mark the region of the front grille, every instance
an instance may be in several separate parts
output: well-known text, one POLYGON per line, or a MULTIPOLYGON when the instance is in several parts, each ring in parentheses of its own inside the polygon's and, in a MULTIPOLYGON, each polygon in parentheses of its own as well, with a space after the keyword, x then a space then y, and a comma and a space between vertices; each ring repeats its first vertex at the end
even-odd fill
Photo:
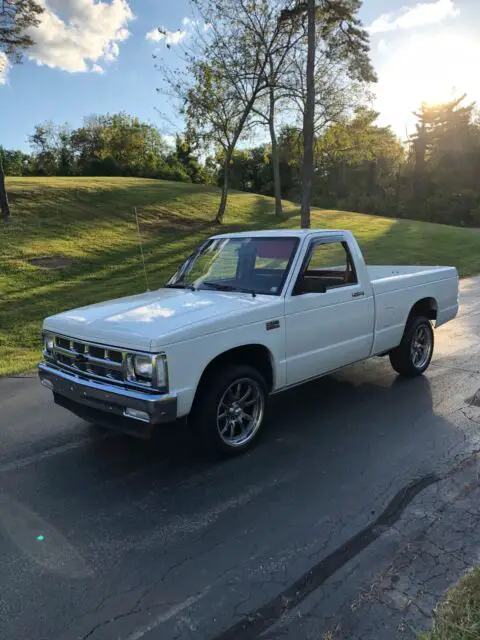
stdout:
POLYGON ((54 349, 45 355, 59 367, 86 377, 93 377, 115 382, 125 382, 124 352, 118 350, 60 336, 54 335, 54 349))

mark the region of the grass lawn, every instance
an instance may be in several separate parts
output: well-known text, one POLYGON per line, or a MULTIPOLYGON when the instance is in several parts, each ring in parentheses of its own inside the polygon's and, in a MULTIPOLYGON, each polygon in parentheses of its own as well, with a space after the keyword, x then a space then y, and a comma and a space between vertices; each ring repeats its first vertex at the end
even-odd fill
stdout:
POLYGON ((480 638, 480 567, 477 567, 461 579, 459 583, 448 591, 445 598, 438 606, 435 613, 435 619, 432 631, 422 640, 472 640, 480 638))
MULTIPOLYGON (((219 189, 204 186, 152 180, 115 178, 9 178, 7 182, 13 216, 10 224, 0 226, 0 374, 14 374, 34 367, 40 356, 40 331, 42 318, 60 311, 107 299, 143 291, 146 287, 139 255, 134 207, 139 210, 150 289, 159 287, 196 245, 217 230, 211 224, 219 199, 219 189), (42 257, 66 258, 66 266, 53 269, 29 262, 42 257)), ((403 221, 352 213, 317 209, 312 212, 312 227, 349 229, 355 233, 369 262, 392 264, 440 264, 455 265, 463 276, 480 273, 480 234, 461 229, 412 221, 403 221)), ((237 192, 231 194, 224 231, 299 226, 298 206, 285 202, 286 220, 278 221, 274 218, 272 198, 237 192)))

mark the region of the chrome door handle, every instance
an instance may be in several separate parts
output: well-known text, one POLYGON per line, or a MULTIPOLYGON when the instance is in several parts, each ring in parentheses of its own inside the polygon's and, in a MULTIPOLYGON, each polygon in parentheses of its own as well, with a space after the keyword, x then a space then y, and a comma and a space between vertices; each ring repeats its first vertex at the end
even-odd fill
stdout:
POLYGON ((358 291, 353 293, 352 292, 352 297, 360 297, 365 295, 366 294, 362 291, 358 291))

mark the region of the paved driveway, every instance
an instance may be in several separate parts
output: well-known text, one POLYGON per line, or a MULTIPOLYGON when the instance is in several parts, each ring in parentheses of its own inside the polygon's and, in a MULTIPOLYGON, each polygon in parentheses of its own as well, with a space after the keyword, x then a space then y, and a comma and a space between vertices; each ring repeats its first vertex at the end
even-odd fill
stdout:
MULTIPOLYGON (((105 437, 51 403, 50 394, 31 378, 0 380, 0 637, 10 640, 89 639, 93 640, 196 639, 279 637, 282 615, 294 616, 306 597, 340 597, 352 579, 345 570, 346 564, 372 546, 393 521, 380 518, 387 506, 394 521, 412 497, 401 490, 414 480, 446 472, 459 457, 479 448, 479 425, 467 401, 480 387, 480 278, 462 282, 462 317, 438 331, 435 360, 425 378, 408 381, 397 379, 385 358, 372 361, 280 396, 275 403, 272 423, 259 446, 243 458, 215 464, 201 461, 182 425, 167 428, 148 444, 117 435, 105 437), (357 532, 374 530, 374 539, 365 541, 357 532), (384 529, 367 527, 379 517, 384 529)), ((362 581, 361 565, 353 579, 362 581)), ((292 637, 302 639, 301 627, 292 637)))

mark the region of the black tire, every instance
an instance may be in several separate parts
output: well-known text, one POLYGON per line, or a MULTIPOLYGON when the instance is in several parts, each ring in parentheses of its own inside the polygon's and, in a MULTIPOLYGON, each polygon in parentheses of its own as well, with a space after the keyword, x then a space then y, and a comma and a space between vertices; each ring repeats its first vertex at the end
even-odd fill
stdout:
POLYGON ((391 364, 395 371, 401 375, 408 377, 416 377, 421 375, 426 371, 430 364, 433 355, 434 347, 434 334, 431 323, 428 318, 421 316, 414 316, 409 319, 400 345, 389 354, 391 364), (425 337, 425 346, 422 357, 419 357, 419 347, 415 349, 415 343, 420 344, 419 337, 423 334, 425 337))
MULTIPOLYGON (((227 365, 212 371, 201 383, 188 421, 198 438, 203 449, 215 455, 230 456, 241 454, 252 446, 258 437, 266 418, 269 396, 267 385, 261 374, 253 367, 246 365, 227 365), (232 436, 234 440, 236 432, 240 432, 242 428, 239 421, 243 421, 243 417, 235 415, 230 416, 229 412, 234 403, 223 404, 227 393, 229 398, 233 397, 229 391, 235 385, 240 384, 240 393, 244 395, 250 383, 252 388, 252 399, 258 391, 259 404, 258 419, 252 427, 252 433, 247 434, 243 442, 239 434, 238 441, 234 444, 230 436, 232 427, 228 427, 226 423, 236 421, 232 436), (226 428, 228 432, 222 436, 220 430, 226 428), (226 408, 225 412, 221 412, 221 404, 226 408), (222 418, 223 413, 228 414, 227 418, 222 418)), ((241 411, 247 415, 250 411, 254 414, 257 405, 250 405, 241 411)), ((249 402, 248 398, 244 402, 249 402)))

